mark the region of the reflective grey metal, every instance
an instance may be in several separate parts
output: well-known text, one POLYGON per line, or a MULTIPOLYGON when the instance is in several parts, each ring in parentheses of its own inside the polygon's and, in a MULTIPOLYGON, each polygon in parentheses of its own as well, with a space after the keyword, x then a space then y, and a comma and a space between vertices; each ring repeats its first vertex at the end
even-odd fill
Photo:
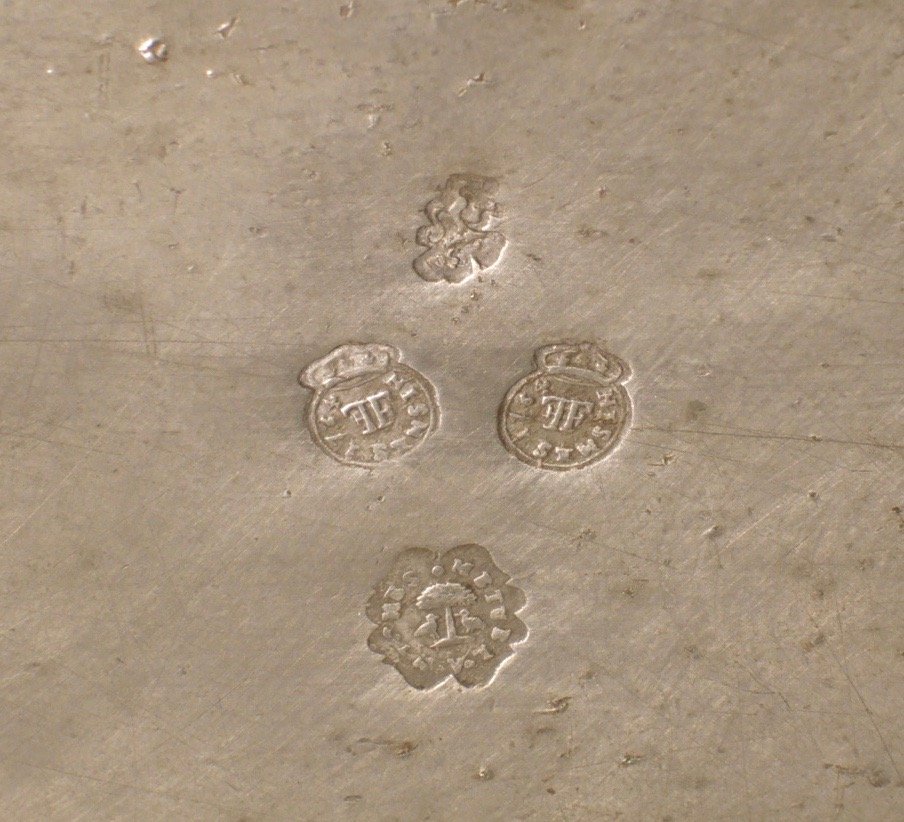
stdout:
MULTIPOLYGON (((2 4, 0 248, 0 478, 0 815, 5 819, 316 820, 895 819, 902 805, 902 476, 902 13, 899 2, 590 0, 60 1, 9 0, 2 4), (613 450, 579 470, 538 470, 505 450, 497 414, 510 387, 535 370, 536 350, 586 341, 627 364, 631 419, 613 450), (428 437, 372 467, 343 464, 314 442, 298 372, 344 344, 386 345, 436 390, 437 423, 428 437), (416 547, 439 559, 407 588, 392 575, 416 547)), ((346 423, 385 429, 415 414, 403 383, 344 400, 346 423)), ((537 426, 567 424, 555 395, 537 426)), ((583 424, 590 406, 581 404, 567 423, 583 424)))

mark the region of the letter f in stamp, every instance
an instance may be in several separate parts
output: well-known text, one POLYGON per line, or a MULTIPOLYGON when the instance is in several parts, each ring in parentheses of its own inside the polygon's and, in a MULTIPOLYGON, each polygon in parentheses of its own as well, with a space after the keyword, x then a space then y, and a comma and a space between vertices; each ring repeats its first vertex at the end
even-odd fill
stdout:
POLYGON ((299 383, 316 391, 308 409, 308 425, 315 442, 329 455, 343 464, 368 467, 403 455, 419 445, 438 426, 439 410, 435 390, 427 378, 408 366, 400 363, 400 352, 392 346, 373 343, 343 345, 309 366, 299 376, 299 383))
POLYGON ((628 426, 631 414, 631 401, 622 383, 630 374, 627 363, 591 343, 569 344, 560 343, 539 348, 535 356, 538 370, 519 380, 508 392, 499 411, 499 435, 506 449, 521 461, 538 468, 562 471, 587 466, 603 458, 613 450, 628 426))

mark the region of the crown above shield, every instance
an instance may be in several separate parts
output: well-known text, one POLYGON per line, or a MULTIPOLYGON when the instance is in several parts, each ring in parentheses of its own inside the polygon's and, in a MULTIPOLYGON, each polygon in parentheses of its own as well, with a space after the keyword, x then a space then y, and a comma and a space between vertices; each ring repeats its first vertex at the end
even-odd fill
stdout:
POLYGON ((562 343, 541 347, 536 351, 535 361, 542 370, 558 370, 563 369, 592 372, 596 378, 608 382, 622 381, 630 374, 627 365, 619 358, 603 350, 594 343, 583 342, 575 344, 562 343))
POLYGON ((397 348, 383 344, 352 344, 340 345, 324 357, 316 361, 302 371, 299 376, 299 381, 302 385, 315 390, 329 387, 337 383, 363 374, 384 371, 399 357, 397 348))

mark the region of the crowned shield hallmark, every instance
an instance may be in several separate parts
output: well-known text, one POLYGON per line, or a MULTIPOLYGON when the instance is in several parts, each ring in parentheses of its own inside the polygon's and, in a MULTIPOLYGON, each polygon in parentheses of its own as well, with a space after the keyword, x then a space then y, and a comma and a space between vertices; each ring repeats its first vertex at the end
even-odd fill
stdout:
POLYGON ((299 376, 300 383, 316 392, 308 408, 308 425, 315 442, 329 455, 343 464, 367 467, 402 456, 424 441, 438 427, 439 409, 434 388, 425 376, 399 361, 401 353, 392 346, 373 343, 342 345, 303 370, 299 376))
POLYGON ((525 605, 524 592, 510 583, 510 577, 497 567, 486 548, 468 543, 451 549, 441 555, 427 548, 412 548, 399 554, 389 576, 377 585, 367 604, 366 615, 377 627, 368 638, 369 649, 383 656, 383 661, 394 666, 408 683, 418 689, 432 688, 452 676, 464 687, 485 685, 490 682, 501 664, 514 653, 513 645, 526 639, 528 629, 515 613, 525 605))
POLYGON ((631 374, 626 363, 592 343, 576 344, 561 343, 542 347, 534 354, 538 370, 519 380, 508 392, 501 406, 499 416, 499 435, 506 449, 520 460, 534 467, 562 471, 587 466, 603 458, 614 449, 629 424, 631 413, 631 401, 622 383, 631 374))

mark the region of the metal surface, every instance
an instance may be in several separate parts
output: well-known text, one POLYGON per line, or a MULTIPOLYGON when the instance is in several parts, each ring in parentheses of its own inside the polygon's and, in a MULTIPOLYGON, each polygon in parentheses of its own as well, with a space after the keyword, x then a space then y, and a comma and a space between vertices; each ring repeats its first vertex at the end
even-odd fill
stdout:
MULTIPOLYGON (((0 814, 6 819, 360 819, 897 819, 902 809, 902 347, 902 13, 899 2, 406 0, 255 3, 6 0, 0 7, 2 79, 0 502, 0 814), (587 340, 629 366, 632 420, 614 451, 580 470, 544 471, 511 455, 499 440, 497 409, 542 346, 587 340), (298 372, 342 344, 388 345, 436 390, 438 427, 414 448, 372 467, 343 464, 313 442, 298 372), (476 594, 476 570, 441 566, 432 594, 398 593, 392 575, 412 547, 442 558, 470 543, 487 549, 468 560, 512 581, 493 603, 476 594), (408 670, 418 688, 367 646, 376 629, 379 653, 408 636, 416 649, 463 647, 476 661, 437 652, 408 670), (401 634, 374 626, 400 602, 401 634)), ((401 391, 371 400, 374 425, 408 412, 401 391)))

